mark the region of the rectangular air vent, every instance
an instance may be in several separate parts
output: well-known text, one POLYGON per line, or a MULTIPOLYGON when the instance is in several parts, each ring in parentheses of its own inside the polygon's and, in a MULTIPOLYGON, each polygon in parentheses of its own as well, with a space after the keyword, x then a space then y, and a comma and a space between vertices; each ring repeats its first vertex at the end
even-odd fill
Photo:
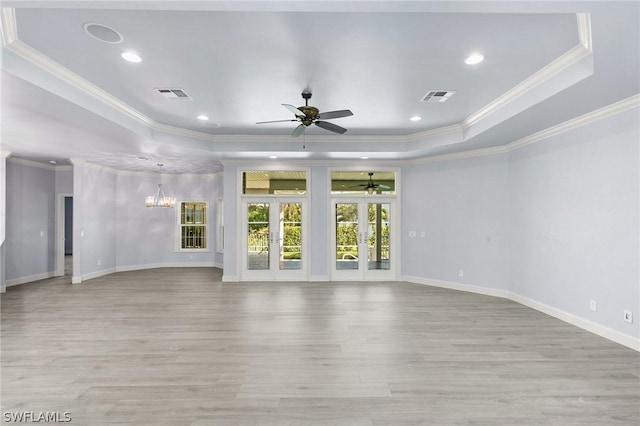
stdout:
POLYGON ((165 98, 170 99, 193 100, 184 90, 177 88, 156 88, 155 90, 165 98))
POLYGON ((445 102, 457 91, 453 90, 431 90, 422 98, 421 102, 445 102))

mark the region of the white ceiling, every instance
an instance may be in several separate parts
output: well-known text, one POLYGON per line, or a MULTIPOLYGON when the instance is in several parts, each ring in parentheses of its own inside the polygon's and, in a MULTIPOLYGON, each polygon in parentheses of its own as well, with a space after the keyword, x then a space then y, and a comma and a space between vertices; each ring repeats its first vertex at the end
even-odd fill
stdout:
POLYGON ((281 159, 357 159, 365 155, 373 159, 405 159, 503 145, 640 92, 639 2, 504 2, 298 1, 125 2, 3 1, 2 150, 38 161, 79 158, 123 169, 150 170, 163 161, 168 172, 209 172, 219 170, 224 159, 262 159, 275 154, 281 159), (312 126, 302 138, 289 137, 296 123, 254 124, 259 121, 293 118, 281 103, 303 105, 300 93, 307 88, 314 93, 310 103, 323 111, 350 108, 355 115, 331 121, 350 130, 342 137, 312 126), (118 30, 125 39, 121 44, 107 44, 89 37, 82 29, 86 22, 98 22, 118 30), (419 100, 431 89, 457 90, 447 103, 423 103, 419 100), (153 90, 159 87, 183 88, 194 100, 166 100, 153 90), (119 55, 125 49, 137 50, 143 60, 138 65, 123 61, 119 55), (483 52, 486 60, 471 67, 462 61, 473 51, 483 52), (195 119, 202 112, 212 118, 206 124, 195 119), (419 123, 408 120, 413 115, 423 116, 419 123))

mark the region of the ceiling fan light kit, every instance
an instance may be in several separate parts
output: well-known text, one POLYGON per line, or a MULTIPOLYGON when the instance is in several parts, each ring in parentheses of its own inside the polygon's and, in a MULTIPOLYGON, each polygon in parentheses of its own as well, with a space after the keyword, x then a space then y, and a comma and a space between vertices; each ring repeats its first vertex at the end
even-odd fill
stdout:
POLYGON ((323 129, 340 134, 344 134, 348 129, 323 120, 352 116, 354 114, 349 110, 342 110, 323 112, 321 113, 317 107, 307 105, 312 94, 304 91, 301 95, 305 101, 305 105, 298 107, 288 104, 281 104, 295 115, 295 119, 281 120, 258 122, 255 124, 261 124, 283 122, 299 122, 300 124, 293 130, 292 137, 300 136, 307 128, 313 124, 323 129))

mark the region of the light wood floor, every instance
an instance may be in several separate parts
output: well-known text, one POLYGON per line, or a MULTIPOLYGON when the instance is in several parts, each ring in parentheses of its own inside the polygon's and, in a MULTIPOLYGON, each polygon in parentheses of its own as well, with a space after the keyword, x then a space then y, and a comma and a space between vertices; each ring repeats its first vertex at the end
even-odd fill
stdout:
POLYGON ((143 425, 166 426, 242 425, 526 425, 599 426, 640 424, 640 354, 508 300, 405 283, 220 283, 220 270, 198 268, 154 270, 120 273, 71 286, 67 277, 12 287, 2 297, 2 411, 70 411, 73 425, 143 425))

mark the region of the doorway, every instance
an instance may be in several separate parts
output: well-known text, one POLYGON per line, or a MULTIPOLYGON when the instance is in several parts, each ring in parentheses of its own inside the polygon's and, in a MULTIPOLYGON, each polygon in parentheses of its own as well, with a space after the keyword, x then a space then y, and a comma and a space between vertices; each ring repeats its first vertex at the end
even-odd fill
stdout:
POLYGON ((375 200, 366 198, 341 198, 332 200, 332 208, 333 228, 332 237, 332 280, 396 280, 395 263, 396 258, 395 229, 395 198, 376 198, 375 200))
POLYGON ((306 230, 307 226, 306 199, 294 197, 272 198, 253 199, 243 201, 243 238, 242 275, 244 280, 305 280, 307 276, 307 243, 306 230))
POLYGON ((67 193, 58 194, 57 206, 56 237, 56 251, 55 249, 56 264, 54 276, 72 276, 73 267, 73 194, 67 193))

